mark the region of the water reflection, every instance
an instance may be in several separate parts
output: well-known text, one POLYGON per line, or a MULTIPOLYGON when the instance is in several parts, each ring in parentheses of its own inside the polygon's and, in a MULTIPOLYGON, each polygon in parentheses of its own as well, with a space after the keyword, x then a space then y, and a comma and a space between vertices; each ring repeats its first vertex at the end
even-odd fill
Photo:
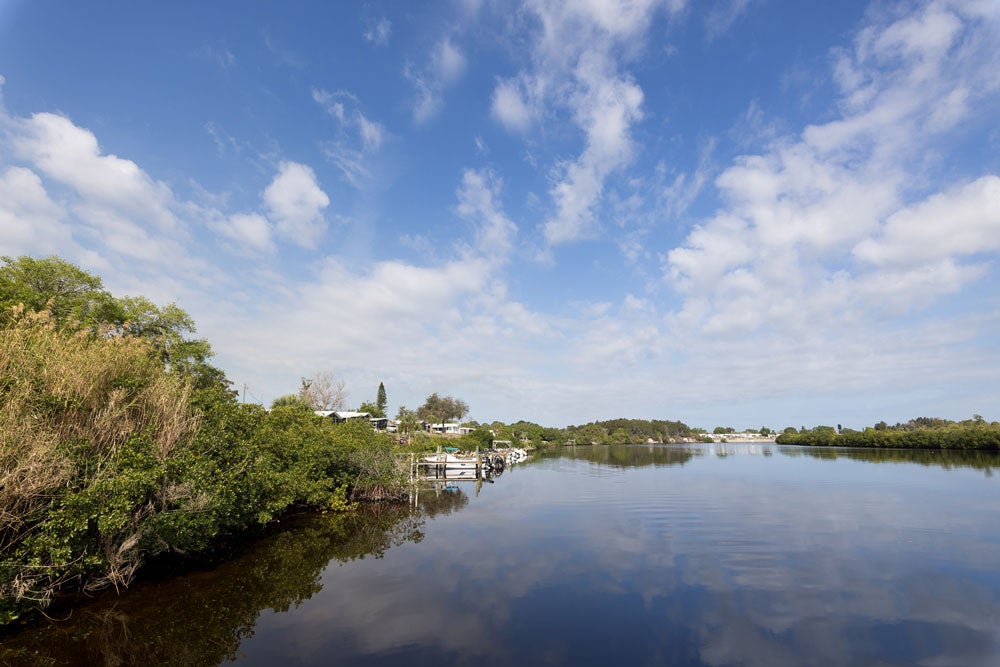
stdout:
POLYGON ((811 447, 779 446, 779 452, 786 456, 806 456, 814 458, 829 460, 845 459, 877 463, 911 463, 927 466, 935 466, 947 469, 970 468, 984 471, 984 476, 991 477, 995 468, 1000 467, 1000 454, 992 451, 967 450, 890 449, 884 448, 874 449, 857 449, 826 447, 811 447))
MULTIPOLYGON (((159 582, 140 582, 122 595, 107 594, 91 604, 75 608, 67 622, 58 622, 0 639, 0 664, 51 665, 214 665, 237 658, 241 642, 254 634, 254 627, 262 611, 269 609, 282 612, 295 608, 321 590, 320 575, 330 562, 347 562, 371 556, 381 559, 387 550, 405 542, 418 542, 423 538, 421 514, 400 506, 374 506, 352 515, 325 514, 293 518, 285 530, 249 545, 244 553, 213 568, 159 582)), ((432 514, 447 513, 466 505, 469 499, 461 492, 426 498, 432 514)))
POLYGON ((824 665, 1000 664, 1000 517, 1000 484, 978 471, 994 468, 998 457, 912 452, 817 450, 733 443, 701 446, 580 447, 540 454, 476 495, 473 485, 442 481, 421 491, 418 512, 388 508, 368 521, 344 524, 319 516, 265 541, 257 552, 208 572, 138 589, 136 595, 84 608, 71 623, 11 638, 0 661, 30 658, 37 664, 213 664, 232 659, 244 665, 296 664, 389 665, 529 664, 824 665), (888 461, 920 465, 872 465, 888 461))
POLYGON ((555 458, 572 458, 617 468, 623 468, 653 466, 682 466, 697 455, 704 455, 705 450, 700 448, 654 445, 602 446, 573 446, 541 450, 533 455, 534 460, 545 460, 555 458))

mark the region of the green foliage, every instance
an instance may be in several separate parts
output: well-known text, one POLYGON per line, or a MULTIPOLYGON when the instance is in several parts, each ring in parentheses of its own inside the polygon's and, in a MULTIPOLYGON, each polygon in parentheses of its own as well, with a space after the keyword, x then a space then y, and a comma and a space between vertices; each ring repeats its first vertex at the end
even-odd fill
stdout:
POLYGON ((377 393, 376 403, 377 413, 372 416, 387 417, 387 397, 385 388, 383 383, 380 382, 377 393))
POLYGON ((442 445, 442 437, 435 436, 423 431, 416 431, 409 437, 409 441, 404 450, 418 453, 429 452, 434 452, 438 447, 442 445))
POLYGON ((794 444, 798 445, 879 448, 1000 450, 1000 423, 974 419, 961 422, 953 422, 941 419, 920 418, 890 427, 883 422, 859 431, 844 429, 838 434, 832 426, 818 426, 811 430, 803 429, 797 432, 786 430, 775 440, 780 444, 794 444))
POLYGON ((0 311, 3 317, 9 317, 11 307, 21 304, 29 311, 48 311, 59 328, 80 329, 96 329, 99 324, 110 320, 108 313, 112 300, 109 294, 103 291, 101 279, 87 273, 75 266, 56 257, 37 259, 26 257, 12 258, 4 255, 0 260, 0 311))
POLYGON ((48 312, 57 330, 140 338, 151 342, 154 355, 173 372, 192 378, 196 388, 203 388, 225 381, 224 373, 207 363, 213 353, 207 340, 185 337, 196 330, 192 318, 175 304, 158 307, 144 297, 114 297, 104 289, 100 278, 56 257, 37 259, 24 256, 15 259, 4 256, 0 261, 0 326, 9 326, 15 319, 13 308, 22 308, 27 312, 48 312))
POLYGON ((483 450, 492 448, 493 444, 494 438, 491 432, 484 428, 479 428, 463 436, 456 442, 456 446, 460 449, 467 451, 471 451, 477 448, 483 450))
POLYGON ((443 423, 452 419, 460 420, 469 411, 469 407, 464 401, 448 396, 439 396, 436 392, 427 397, 425 402, 416 412, 417 418, 430 423, 443 423))
POLYGON ((565 439, 574 438, 578 444, 608 444, 622 440, 621 430, 628 436, 625 442, 635 444, 649 442, 670 442, 692 437, 695 432, 681 421, 623 419, 613 419, 580 426, 570 426, 565 429, 562 436, 565 439))
POLYGON ((397 413, 396 420, 398 427, 398 432, 401 439, 412 439, 419 426, 420 421, 417 417, 415 411, 407 409, 405 406, 400 406, 397 413))
POLYGON ((191 500, 188 491, 174 485, 167 475, 169 461, 180 454, 190 441, 198 421, 189 406, 190 382, 165 370, 151 353, 151 342, 138 338, 103 337, 59 331, 47 311, 17 317, 0 335, 0 463, 0 623, 15 619, 24 608, 46 605, 56 590, 73 581, 87 589, 128 582, 141 561, 144 550, 157 541, 148 521, 150 517, 191 500))
POLYGON ((287 394, 274 399, 271 404, 271 408, 284 407, 298 407, 304 410, 312 411, 312 406, 307 402, 298 394, 287 394))
POLYGON ((295 506, 343 510, 357 498, 384 499, 399 493, 401 478, 389 440, 361 422, 337 426, 315 415, 299 397, 276 400, 272 410, 237 403, 222 372, 204 363, 211 350, 205 342, 182 337, 195 329, 189 317, 174 305, 159 308, 143 298, 116 299, 101 289, 101 281, 58 259, 4 258, 0 273, 0 303, 7 307, 0 322, 0 624, 11 622, 30 609, 44 609, 59 591, 127 585, 147 559, 166 552, 190 553, 205 550, 222 538, 265 525, 295 506))

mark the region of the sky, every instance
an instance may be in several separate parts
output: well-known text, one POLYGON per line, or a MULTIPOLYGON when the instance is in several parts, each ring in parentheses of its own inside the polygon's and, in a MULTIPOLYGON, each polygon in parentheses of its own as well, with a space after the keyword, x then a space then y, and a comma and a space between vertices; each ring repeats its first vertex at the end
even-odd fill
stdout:
POLYGON ((555 427, 617 417, 679 420, 700 427, 862 426, 923 416, 1000 420, 1000 3, 992 0, 798 2, 793 0, 455 0, 439 2, 97 2, 0 0, 0 255, 58 256, 100 276, 115 295, 141 295, 185 308, 216 352, 215 361, 247 400, 267 404, 318 371, 329 371, 347 383, 349 408, 373 399, 383 381, 391 410, 418 407, 432 391, 464 399, 476 421, 524 419, 555 427))

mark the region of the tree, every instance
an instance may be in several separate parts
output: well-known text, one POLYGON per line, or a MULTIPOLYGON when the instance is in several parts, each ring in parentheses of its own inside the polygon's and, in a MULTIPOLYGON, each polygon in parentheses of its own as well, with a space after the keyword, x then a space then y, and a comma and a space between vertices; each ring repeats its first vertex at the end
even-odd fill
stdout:
POLYGON ((309 379, 303 378, 299 394, 300 398, 317 410, 331 411, 343 409, 349 394, 346 388, 346 383, 342 380, 336 380, 331 371, 318 371, 309 379))
POLYGON ((298 394, 288 394, 274 399, 271 404, 271 409, 282 407, 295 407, 312 410, 312 406, 304 401, 298 394))
POLYGON ((378 408, 375 403, 367 402, 362 402, 358 408, 358 412, 367 413, 372 417, 380 417, 385 415, 378 414, 378 408))
POLYGON ((396 418, 400 435, 411 436, 419 422, 416 412, 408 409, 404 406, 400 406, 396 418))
POLYGON ((469 407, 464 401, 448 396, 439 396, 436 392, 427 397, 425 402, 416 412, 418 418, 424 421, 432 423, 443 423, 450 419, 460 420, 469 411, 469 407))
POLYGON ((101 278, 87 273, 78 267, 54 256, 42 259, 23 256, 16 259, 3 255, 0 259, 4 265, 0 267, 0 306, 6 319, 9 307, 21 304, 31 311, 48 310, 59 328, 96 328, 101 322, 109 319, 105 312, 112 298, 103 288, 101 278))
POLYGON ((376 404, 378 414, 373 416, 384 417, 387 415, 387 398, 384 384, 380 382, 377 393, 376 404))
POLYGON ((56 257, 37 259, 25 256, 15 259, 0 256, 0 325, 9 320, 11 307, 21 305, 31 311, 48 311, 60 330, 83 331, 110 336, 130 336, 149 340, 160 360, 168 370, 192 378, 196 389, 203 389, 220 384, 229 386, 223 372, 207 363, 213 353, 207 340, 187 338, 185 334, 195 333, 195 322, 185 311, 174 304, 159 307, 144 297, 114 297, 104 289, 100 278, 56 257))
POLYGON ((614 432, 610 434, 609 439, 612 444, 628 444, 630 441, 630 437, 628 433, 624 428, 617 428, 614 432))

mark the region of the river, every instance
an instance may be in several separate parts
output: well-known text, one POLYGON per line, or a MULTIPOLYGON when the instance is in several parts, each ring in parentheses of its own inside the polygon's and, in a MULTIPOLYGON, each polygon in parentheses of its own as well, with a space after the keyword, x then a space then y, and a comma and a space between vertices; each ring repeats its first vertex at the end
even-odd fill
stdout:
POLYGON ((360 516, 310 515, 287 520, 280 531, 244 547, 222 563, 180 576, 138 583, 121 595, 105 595, 75 608, 68 619, 0 637, 0 664, 215 665, 233 661, 241 665, 763 665, 1000 665, 1000 480, 992 476, 1000 461, 995 454, 818 449, 763 444, 682 446, 576 447, 537 456, 478 489, 472 482, 422 490, 415 508, 383 507, 360 516))

